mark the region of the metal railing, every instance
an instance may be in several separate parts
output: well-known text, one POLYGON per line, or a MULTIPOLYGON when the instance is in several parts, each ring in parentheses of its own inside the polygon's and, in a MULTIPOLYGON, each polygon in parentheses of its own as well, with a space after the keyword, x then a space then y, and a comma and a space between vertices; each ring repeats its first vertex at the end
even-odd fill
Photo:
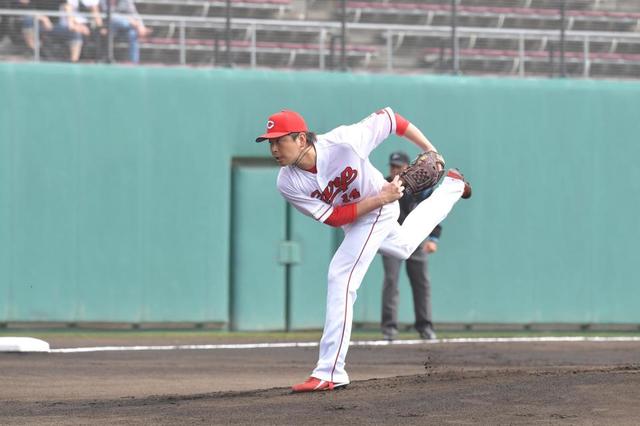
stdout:
MULTIPOLYGON (((148 26, 159 28, 173 28, 168 37, 173 42, 165 46, 160 45, 154 46, 153 39, 142 44, 143 49, 178 50, 178 60, 166 62, 188 65, 187 52, 210 49, 226 52, 229 64, 234 48, 230 42, 231 32, 243 31, 242 39, 249 43, 235 50, 250 55, 246 65, 253 68, 259 66, 258 55, 262 52, 296 55, 312 56, 316 58, 315 67, 322 69, 336 68, 338 54, 348 53, 350 46, 346 38, 359 34, 368 34, 377 42, 367 45, 368 49, 352 49, 351 54, 355 57, 376 57, 378 70, 395 71, 396 52, 407 37, 429 37, 451 42, 451 49, 442 48, 442 52, 449 53, 452 68, 448 72, 459 72, 461 58, 460 41, 464 39, 488 38, 498 40, 512 40, 518 43, 518 53, 514 75, 527 75, 526 63, 530 60, 525 49, 525 42, 540 40, 560 42, 561 58, 555 58, 556 51, 549 49, 550 60, 560 59, 562 65, 560 75, 565 75, 565 44, 572 42, 581 42, 582 74, 585 78, 590 75, 591 61, 590 45, 595 42, 640 44, 640 33, 630 32, 585 31, 571 30, 564 31, 550 30, 493 28, 477 27, 448 26, 353 23, 344 24, 336 21, 305 21, 242 18, 169 16, 165 15, 139 15, 148 26), (307 34, 314 42, 278 46, 276 42, 267 47, 260 39, 260 33, 284 33, 307 34), (186 34, 201 31, 208 39, 199 34, 190 40, 186 34), (337 40, 341 41, 339 48, 334 45, 337 40)), ((25 11, 9 9, 0 9, 0 16, 20 17, 43 15, 54 17, 64 16, 64 13, 44 11, 25 11)), ((34 46, 32 60, 42 61, 40 37, 42 31, 38 19, 34 19, 34 46)), ((113 36, 108 36, 109 50, 113 49, 113 36)), ((210 63, 217 66, 220 61, 214 60, 210 63)), ((419 67, 413 71, 421 71, 419 67)))

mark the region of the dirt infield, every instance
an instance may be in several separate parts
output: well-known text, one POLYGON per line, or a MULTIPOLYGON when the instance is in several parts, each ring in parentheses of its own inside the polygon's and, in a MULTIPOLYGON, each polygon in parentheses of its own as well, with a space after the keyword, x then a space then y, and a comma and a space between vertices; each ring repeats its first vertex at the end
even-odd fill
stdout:
POLYGON ((352 383, 346 390, 313 394, 290 394, 289 385, 306 378, 317 357, 317 348, 244 349, 126 352, 102 352, 67 354, 0 354, 0 424, 354 424, 639 424, 640 414, 640 341, 551 343, 439 343, 407 346, 351 347, 348 359, 352 383))

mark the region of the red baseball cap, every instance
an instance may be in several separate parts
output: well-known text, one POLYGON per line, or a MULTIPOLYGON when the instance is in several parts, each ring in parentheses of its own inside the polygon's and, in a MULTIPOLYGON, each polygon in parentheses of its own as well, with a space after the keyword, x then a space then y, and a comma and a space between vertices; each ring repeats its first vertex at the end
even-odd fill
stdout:
POLYGON ((296 112, 288 110, 284 110, 270 116, 267 122, 267 132, 256 139, 256 142, 261 142, 265 140, 279 138, 291 133, 302 132, 308 132, 307 126, 302 116, 296 112))

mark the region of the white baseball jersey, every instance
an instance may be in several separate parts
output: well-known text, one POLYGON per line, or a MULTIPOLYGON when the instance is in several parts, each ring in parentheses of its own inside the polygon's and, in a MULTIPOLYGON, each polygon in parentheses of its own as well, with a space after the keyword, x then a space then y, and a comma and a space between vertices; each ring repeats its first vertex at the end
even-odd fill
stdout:
POLYGON ((385 108, 367 117, 358 123, 347 126, 341 126, 325 134, 319 136, 315 145, 317 157, 316 163, 317 173, 312 173, 293 166, 282 167, 278 177, 278 188, 282 195, 299 211, 321 222, 325 222, 332 212, 334 206, 357 202, 364 198, 377 194, 385 182, 384 176, 370 163, 368 157, 371 151, 396 130, 395 114, 390 108, 385 108))
MULTIPOLYGON (((319 361, 311 375, 321 380, 342 384, 350 383, 345 368, 345 361, 350 339, 356 293, 370 264, 379 250, 388 255, 406 259, 445 217, 463 193, 464 182, 446 177, 443 182, 430 197, 419 204, 407 217, 401 227, 397 221, 399 211, 398 202, 391 203, 360 217, 353 222, 343 226, 345 235, 329 266, 325 324, 319 350, 319 361)), ((316 164, 317 174, 291 166, 283 167, 280 171, 277 183, 280 192, 298 211, 324 223, 331 215, 335 206, 357 202, 364 198, 378 194, 385 182, 383 175, 370 162, 368 157, 372 150, 396 130, 395 113, 389 108, 385 108, 352 125, 339 127, 319 137, 315 145, 317 155, 316 164)))

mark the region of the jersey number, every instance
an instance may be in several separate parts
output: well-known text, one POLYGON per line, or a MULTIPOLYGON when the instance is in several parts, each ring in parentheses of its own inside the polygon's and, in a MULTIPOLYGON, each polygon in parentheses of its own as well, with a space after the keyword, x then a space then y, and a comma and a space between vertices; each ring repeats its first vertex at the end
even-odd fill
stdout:
POLYGON ((357 189, 353 189, 350 193, 346 193, 342 195, 342 200, 344 204, 346 204, 357 199, 361 196, 358 190, 357 189))

